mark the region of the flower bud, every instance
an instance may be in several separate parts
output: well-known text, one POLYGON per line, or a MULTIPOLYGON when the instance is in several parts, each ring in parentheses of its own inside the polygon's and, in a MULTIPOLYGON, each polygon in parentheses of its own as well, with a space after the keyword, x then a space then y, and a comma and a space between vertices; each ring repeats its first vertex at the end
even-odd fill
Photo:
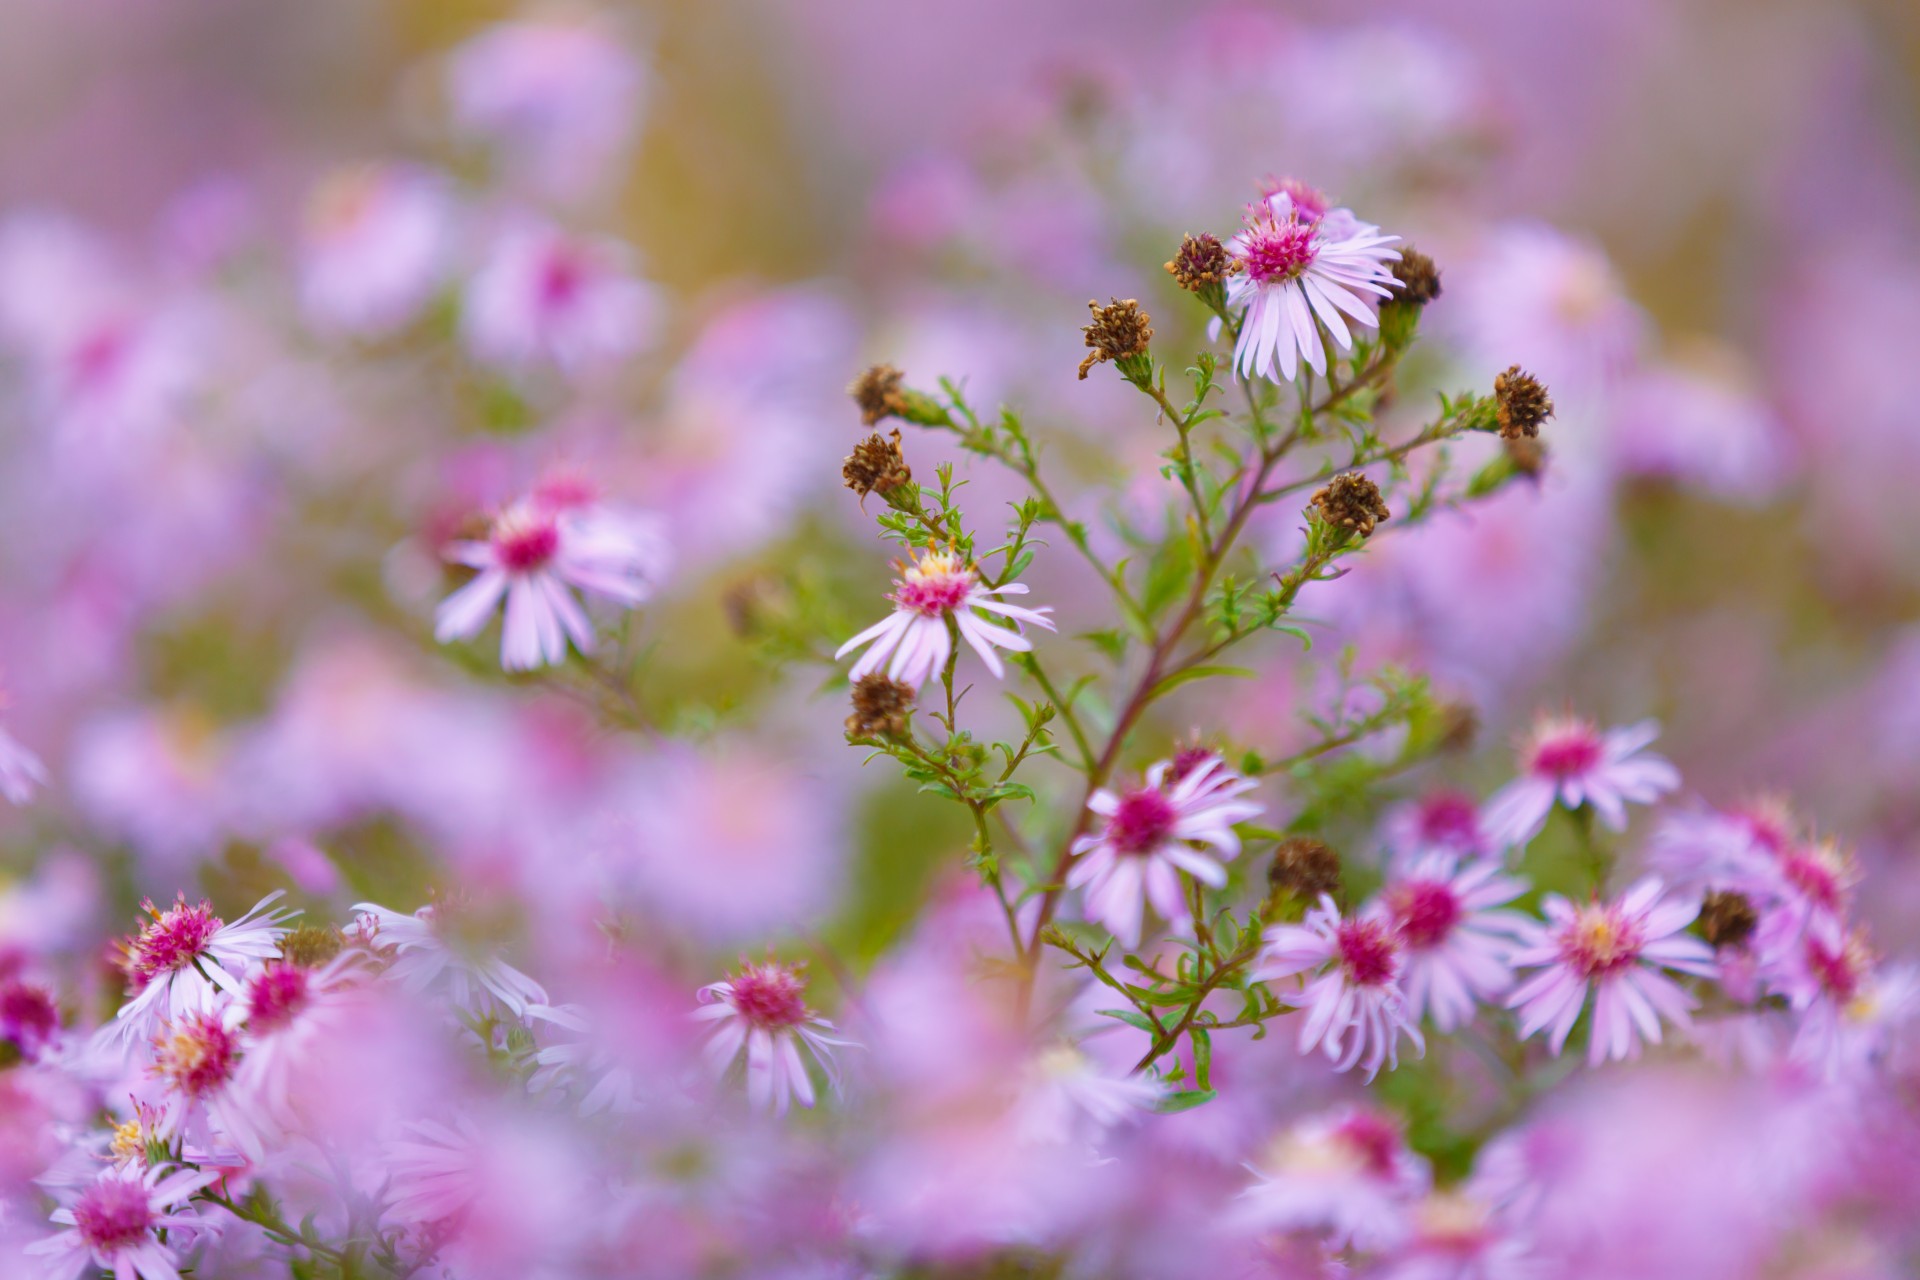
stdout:
POLYGON ((935 397, 904 385, 901 371, 888 364, 876 364, 865 371, 849 385, 848 391, 858 407, 864 424, 872 426, 887 418, 895 417, 920 425, 932 426, 947 425, 950 421, 948 412, 935 397))
POLYGON ((1403 249, 1399 259, 1392 267, 1392 274, 1399 286, 1394 296, 1382 302, 1379 309, 1380 329, 1384 345, 1400 351, 1410 345, 1425 306, 1441 295, 1440 272, 1431 258, 1409 246, 1403 249))
POLYGON ((317 968, 326 964, 336 957, 344 947, 344 939, 339 930, 324 925, 304 924, 286 934, 281 943, 282 958, 288 963, 301 968, 317 968))

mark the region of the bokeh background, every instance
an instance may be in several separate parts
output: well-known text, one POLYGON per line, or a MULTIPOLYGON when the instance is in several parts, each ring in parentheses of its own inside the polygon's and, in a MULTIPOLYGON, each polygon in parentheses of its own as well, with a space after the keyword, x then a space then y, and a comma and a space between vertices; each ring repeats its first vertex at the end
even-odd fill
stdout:
MULTIPOLYGON (((1509 738, 1540 706, 1660 720, 1690 787, 1718 804, 1787 791, 1813 826, 1851 841, 1875 877, 1867 914, 1896 941, 1920 920, 1915 763, 1920 757, 1920 199, 1920 8, 1895 0, 1187 4, 1011 0, 935 6, 864 0, 740 0, 518 10, 470 4, 0 3, 0 531, 0 644, 9 731, 48 761, 44 801, 0 818, 10 874, 0 928, 84 939, 142 895, 205 887, 228 905, 289 882, 317 901, 406 900, 456 878, 548 906, 527 945, 563 973, 588 885, 554 868, 617 866, 640 917, 672 918, 716 951, 819 928, 859 964, 880 953, 953 871, 962 833, 839 743, 840 692, 819 664, 767 662, 769 632, 791 615, 862 626, 885 584, 884 556, 838 479, 858 428, 844 384, 873 359, 1022 405, 1087 512, 1160 510, 1153 425, 1116 379, 1075 381, 1087 297, 1141 297, 1168 351, 1202 334, 1158 267, 1183 231, 1229 230, 1260 177, 1297 175, 1430 251, 1447 274, 1401 408, 1522 361, 1555 391, 1549 475, 1482 510, 1383 547, 1314 609, 1319 623, 1370 661, 1408 661, 1480 712, 1479 748, 1444 765, 1445 781, 1491 786, 1511 768, 1509 738), (555 466, 665 516, 677 567, 668 591, 622 644, 670 744, 602 732, 573 689, 501 679, 489 642, 448 650, 430 641, 439 541, 555 466), (461 300, 498 228, 526 218, 624 242, 651 301, 648 339, 584 376, 521 378, 460 347, 461 300), (420 304, 392 324, 356 325, 313 301, 329 235, 365 213, 337 184, 373 164, 431 186, 420 304), (496 22, 522 18, 591 32, 597 56, 457 70, 496 22)), ((1205 732, 1280 751, 1322 690, 1276 645, 1251 695, 1181 702, 1156 733, 1205 732)), ((1068 619, 1093 626, 1101 604, 1062 553, 1035 580, 1068 619)), ((969 472, 982 513, 1015 496, 1002 477, 969 472)), ((910 440, 916 470, 943 455, 910 440)))

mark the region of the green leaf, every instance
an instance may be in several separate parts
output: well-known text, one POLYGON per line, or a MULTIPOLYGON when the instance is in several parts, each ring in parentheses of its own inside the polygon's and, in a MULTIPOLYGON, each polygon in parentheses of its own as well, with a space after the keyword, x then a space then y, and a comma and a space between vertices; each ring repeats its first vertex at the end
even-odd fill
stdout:
POLYGON ((1192 1026, 1189 1032, 1193 1047, 1194 1061, 1194 1078, 1199 1090, 1210 1092, 1211 1040, 1209 1033, 1198 1026, 1192 1026))
POLYGON ((1164 1114, 1172 1114, 1189 1110, 1212 1101, 1219 1095, 1210 1087, 1196 1090, 1172 1093, 1163 1096, 1156 1105, 1156 1110, 1164 1114))
POLYGON ((1201 665, 1188 668, 1170 675, 1156 684, 1149 694, 1149 698, 1157 698, 1177 687, 1194 680, 1216 677, 1252 678, 1256 673, 1249 668, 1214 665, 1201 665))
POLYGON ((1136 1010, 1104 1009, 1095 1011, 1097 1015, 1114 1018, 1152 1036, 1158 1036, 1158 1030, 1145 1015, 1136 1010))

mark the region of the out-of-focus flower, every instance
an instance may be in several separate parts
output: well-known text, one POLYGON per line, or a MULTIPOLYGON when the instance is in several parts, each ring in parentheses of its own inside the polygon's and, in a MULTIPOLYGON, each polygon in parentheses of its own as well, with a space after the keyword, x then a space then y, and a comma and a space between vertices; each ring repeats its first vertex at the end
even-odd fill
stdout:
POLYGON ((197 1215, 179 1207, 186 1199, 223 1176, 220 1170, 176 1169, 159 1164, 146 1169, 108 1167, 70 1203, 54 1211, 50 1220, 67 1229, 28 1247, 28 1253, 45 1258, 52 1277, 78 1277, 89 1262, 126 1280, 178 1280, 178 1256, 170 1243, 162 1242, 156 1232, 175 1231, 189 1236, 205 1227, 197 1215))
POLYGON ((443 983, 455 1008, 479 1016, 489 1016, 497 1005, 523 1021, 532 1006, 550 1004, 543 986, 490 951, 492 940, 484 936, 469 937, 471 918, 462 901, 447 897, 406 915, 372 903, 355 904, 357 941, 390 961, 384 975, 412 993, 422 993, 443 983))
POLYGON ((456 541, 445 550, 449 559, 479 571, 476 576, 441 603, 436 614, 436 637, 442 644, 479 633, 505 597, 501 660, 507 670, 526 670, 565 661, 569 643, 583 653, 591 652, 595 641, 593 625, 573 594, 574 588, 633 608, 649 599, 660 574, 663 557, 659 540, 646 524, 617 516, 594 504, 559 503, 536 493, 495 516, 487 541, 456 541))
POLYGON ((834 1024, 811 1011, 805 1003, 805 985, 796 969, 772 962, 745 965, 737 975, 701 988, 695 1018, 716 1023, 706 1047, 707 1060, 717 1071, 726 1071, 745 1051, 747 1092, 754 1106, 784 1114, 795 1097, 806 1108, 814 1105, 815 1091, 800 1049, 803 1044, 838 1089, 838 1073, 833 1048, 852 1043, 833 1035, 834 1024))
POLYGON ((464 43, 449 55, 448 81, 453 117, 460 128, 494 144, 510 175, 526 182, 540 193, 563 199, 579 198, 617 182, 624 153, 639 129, 645 77, 641 66, 606 22, 593 16, 542 14, 496 24, 464 43))
POLYGON ((1462 861, 1492 856, 1496 849, 1481 820, 1480 806, 1469 793, 1438 788, 1389 810, 1382 824, 1381 835, 1398 865, 1411 865, 1434 853, 1448 854, 1462 861))
POLYGON ((215 1012, 218 992, 242 993, 248 973, 279 952, 280 940, 288 931, 284 923, 299 913, 288 910, 269 910, 283 894, 275 891, 230 925, 214 914, 209 902, 189 905, 181 894, 174 905, 161 912, 149 899, 143 905, 151 920, 124 942, 121 963, 133 995, 100 1034, 106 1044, 119 1046, 152 1035, 162 1021, 175 1021, 190 1014, 215 1012))
POLYGON ((1302 1054, 1321 1046, 1340 1072, 1364 1064, 1369 1080, 1385 1065, 1397 1065, 1399 1039, 1403 1034, 1424 1052, 1424 1039, 1400 984, 1406 949, 1390 917, 1380 910, 1344 919, 1330 896, 1325 895, 1300 925, 1282 925, 1267 931, 1264 957, 1251 976, 1268 982, 1298 975, 1312 975, 1304 990, 1276 990, 1277 999, 1305 1010, 1298 1044, 1302 1054))
POLYGON ((462 315, 462 334, 475 359, 521 375, 550 365, 573 377, 636 353, 650 341, 657 324, 658 303, 652 288, 628 274, 623 247, 614 242, 580 239, 543 224, 521 223, 499 232, 490 247, 485 261, 469 286, 462 315))
POLYGON ((1206 846, 1221 858, 1237 857, 1241 845, 1233 825, 1258 815, 1262 806, 1241 798, 1259 784, 1233 772, 1217 754, 1199 750, 1150 766, 1141 785, 1127 790, 1098 789, 1087 807, 1104 822, 1101 830, 1079 837, 1071 848, 1077 859, 1066 878, 1069 887, 1086 887, 1086 913, 1106 927, 1128 949, 1139 945, 1147 903, 1172 925, 1182 925, 1189 917, 1180 876, 1183 871, 1215 889, 1227 883, 1225 868, 1194 845, 1206 846))
POLYGON ((446 276, 452 230, 453 203, 444 181, 433 174, 400 166, 363 166, 337 172, 324 180, 309 199, 302 246, 301 298, 308 319, 318 330, 376 338, 404 326, 416 317, 446 276))
POLYGON ((238 1092, 253 1100, 272 1124, 285 1131, 296 1121, 296 1075, 319 1042, 351 1025, 344 1007, 352 995, 363 956, 349 951, 315 967, 292 961, 270 962, 252 974, 243 996, 228 1007, 228 1019, 245 1028, 245 1051, 236 1076, 238 1092))
POLYGON ((1410 1233, 1400 1243, 1381 1274, 1388 1280, 1533 1280, 1541 1274, 1527 1244, 1483 1200, 1467 1190, 1432 1191, 1410 1208, 1410 1233))
POLYGON ((1695 349, 1682 363, 1650 369, 1637 375, 1624 391, 1608 437, 1623 468, 1634 474, 1668 480, 1731 502, 1757 504, 1774 495, 1788 476, 1794 456, 1784 423, 1760 396, 1747 373, 1730 353, 1715 349, 1695 349))
POLYGON ((1327 360, 1316 322, 1345 350, 1353 347, 1347 317, 1367 327, 1377 324, 1370 298, 1390 298, 1396 287, 1389 265, 1399 254, 1389 247, 1400 237, 1380 235, 1378 227, 1359 222, 1348 209, 1328 208, 1323 196, 1297 189, 1283 189, 1249 208, 1244 229, 1228 242, 1229 253, 1240 269, 1228 281, 1228 305, 1246 308, 1236 344, 1235 367, 1243 377, 1261 376, 1285 381, 1295 378, 1301 360, 1318 373, 1326 373, 1327 360))
POLYGON ((47 784, 48 774, 44 764, 34 752, 21 744, 3 728, 0 728, 0 794, 15 806, 29 804, 36 789, 47 784))
POLYGON ((1511 958, 1515 967, 1541 969, 1509 994, 1506 1005, 1518 1011, 1522 1039, 1547 1029, 1551 1051, 1558 1055, 1586 1004, 1589 991, 1594 993, 1594 1014, 1588 1056, 1589 1063, 1637 1057, 1642 1041, 1661 1042, 1663 1020, 1687 1029, 1696 1002, 1662 970, 1710 978, 1715 971, 1713 952, 1706 944, 1681 932, 1699 915, 1699 901, 1664 899, 1662 882, 1650 876, 1635 884, 1615 902, 1595 902, 1579 908, 1560 895, 1550 895, 1541 902, 1548 924, 1532 926, 1511 958))
POLYGON ((1023 1139, 1041 1143, 1061 1143, 1091 1139, 1153 1107, 1165 1089, 1155 1080, 1109 1071, 1083 1050, 1065 1043, 1042 1050, 1032 1062, 1016 1108, 1016 1128, 1023 1139))
POLYGON ((1257 1180, 1241 1194, 1239 1217, 1270 1230, 1307 1229, 1326 1233, 1332 1247, 1374 1249, 1394 1243, 1406 1235, 1408 1205, 1427 1188, 1430 1178, 1424 1162, 1407 1149, 1404 1137, 1390 1121, 1375 1112, 1355 1109, 1314 1117, 1297 1124, 1273 1141, 1252 1168, 1257 1180))
POLYGON ((1610 830, 1621 831, 1627 825, 1627 803, 1648 804, 1680 785, 1679 773, 1665 758, 1642 752, 1658 735, 1658 725, 1651 721, 1603 732, 1590 722, 1576 717, 1541 717, 1519 751, 1521 774, 1488 801, 1485 820, 1490 831, 1503 845, 1520 846, 1530 841, 1544 826, 1556 802, 1574 810, 1587 804, 1610 830))
POLYGON ((1382 895, 1406 951, 1402 980, 1412 1018, 1430 1015, 1437 1030, 1449 1033, 1472 1019, 1477 1004, 1504 992, 1513 982, 1508 960, 1516 932, 1525 928, 1529 919, 1518 912, 1495 909, 1526 892, 1525 881, 1499 874, 1498 864, 1480 861, 1459 869, 1449 854, 1430 854, 1390 881, 1382 895))
POLYGON ((24 1060, 32 1062, 54 1044, 60 1033, 60 1013, 50 993, 42 987, 0 973, 0 1042, 10 1046, 24 1060))
POLYGON ((925 551, 905 568, 892 595, 894 613, 848 640, 836 651, 836 659, 870 642, 872 646, 855 663, 849 675, 854 681, 885 664, 887 676, 917 689, 944 667, 952 651, 948 620, 997 678, 1005 674, 996 647, 1026 653, 1032 644, 1020 631, 980 619, 975 609, 1054 631, 1050 607, 1030 609, 996 600, 999 595, 1028 593, 1024 583, 985 587, 975 569, 950 552, 925 551))

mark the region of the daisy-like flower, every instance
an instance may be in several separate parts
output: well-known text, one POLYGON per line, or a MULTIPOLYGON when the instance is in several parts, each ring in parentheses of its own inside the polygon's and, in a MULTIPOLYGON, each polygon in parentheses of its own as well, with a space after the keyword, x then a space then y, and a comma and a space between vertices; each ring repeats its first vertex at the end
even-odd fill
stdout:
POLYGON ((1101 830, 1077 838, 1072 849, 1078 857, 1067 877, 1069 887, 1086 887, 1086 914, 1103 924, 1126 948, 1138 946, 1147 902, 1171 924, 1182 925, 1189 917, 1179 874, 1185 872, 1213 888, 1223 887, 1227 878, 1224 868, 1198 846, 1230 860, 1242 847, 1233 825, 1261 813, 1261 805, 1240 798, 1258 785, 1232 771, 1212 752, 1186 753, 1148 768, 1143 785, 1124 791, 1096 790, 1088 808, 1104 822, 1101 830))
POLYGON ((1505 992, 1513 983, 1507 956, 1531 921, 1519 912, 1496 909, 1525 893, 1525 882, 1499 873, 1497 864, 1479 861, 1460 869, 1449 854, 1430 854, 1390 883, 1382 895, 1405 950, 1402 982, 1412 1018, 1431 1015, 1435 1028, 1445 1034, 1470 1021, 1478 1003, 1505 992))
POLYGON ((271 962, 251 975, 243 997, 227 1007, 227 1022, 244 1030, 245 1052, 237 1072, 238 1093, 251 1100, 273 1127, 286 1131, 295 1123, 294 1093, 297 1075, 319 1045, 346 1026, 345 1006, 366 957, 349 951, 314 969, 282 961, 271 962))
POLYGON ((592 1034, 593 1028, 581 1010, 575 1006, 539 1007, 530 1010, 531 1017, 574 1031, 579 1039, 544 1047, 533 1057, 537 1067, 528 1080, 529 1093, 542 1094, 558 1089, 571 1090, 578 1095, 577 1112, 586 1119, 608 1110, 617 1115, 631 1113, 636 1106, 634 1073, 592 1034))
POLYGON ((1400 984, 1407 949, 1392 919, 1378 908, 1352 918, 1343 918, 1329 895, 1323 895, 1301 924, 1277 926, 1267 932, 1265 959, 1252 976, 1265 981, 1314 974, 1301 991, 1276 991, 1279 1000, 1306 1009, 1298 1050, 1306 1054, 1321 1046, 1340 1072, 1363 1064, 1371 1080, 1383 1065, 1397 1066, 1398 1041, 1403 1034, 1424 1053, 1424 1039, 1400 984))
POLYGON ((1800 1020, 1791 1051, 1793 1058, 1816 1066, 1828 1080, 1839 1076, 1851 1056, 1847 1050, 1863 1039, 1858 1030, 1873 1025, 1888 1004, 1906 1004, 1910 995, 1889 1002, 1888 995, 1902 992, 1906 981, 1882 982, 1864 932, 1852 930, 1832 918, 1818 918, 1807 928, 1791 952, 1777 965, 1772 987, 1785 996, 1800 1020))
POLYGON ((272 1123, 245 1091, 235 1087, 243 1052, 241 1038, 222 1015, 195 1011, 165 1025, 153 1042, 153 1059, 148 1070, 163 1086, 167 1100, 156 1131, 163 1138, 198 1132, 203 1114, 219 1137, 256 1163, 265 1158, 265 1140, 276 1132, 272 1123))
POLYGON ((747 1091, 754 1106, 785 1114, 793 1098, 809 1108, 815 1103, 815 1090, 799 1048, 804 1044, 838 1091, 837 1066, 832 1049, 852 1043, 834 1036, 834 1024, 811 1011, 804 1002, 805 983, 794 968, 771 962, 762 965, 746 964, 737 975, 701 988, 698 996, 703 1005, 693 1017, 716 1023, 705 1049, 710 1064, 721 1073, 729 1069, 745 1049, 747 1091))
POLYGON ((17 806, 28 804, 37 789, 46 785, 48 780, 47 770, 38 755, 20 743, 4 729, 0 727, 0 795, 4 795, 9 802, 17 806))
POLYGON ((239 995, 251 970, 279 953, 280 939, 288 932, 284 922, 300 914, 294 910, 269 910, 283 894, 276 890, 231 925, 215 915, 209 902, 187 905, 183 894, 163 913, 149 900, 142 905, 151 918, 138 935, 124 941, 121 963, 134 995, 100 1033, 104 1046, 123 1047, 135 1038, 151 1037, 162 1021, 176 1021, 191 1013, 213 1013, 219 990, 239 995))
POLYGON ((1560 895, 1548 895, 1541 904, 1548 924, 1530 924, 1522 945, 1511 958, 1515 967, 1541 969, 1508 995, 1507 1006, 1518 1011, 1521 1039, 1548 1029, 1551 1052, 1558 1056, 1583 1009, 1590 989, 1594 994, 1594 1015, 1588 1063, 1636 1057, 1642 1040, 1660 1043, 1663 1020, 1687 1029, 1695 1000, 1661 970, 1710 977, 1715 971, 1715 954, 1707 944, 1682 932, 1699 914, 1699 900, 1664 900, 1662 881, 1650 876, 1636 883, 1616 902, 1594 902, 1578 908, 1560 895))
POLYGON ((1252 1169, 1257 1181, 1243 1192, 1238 1217, 1265 1230, 1313 1230, 1325 1232, 1332 1247, 1370 1249, 1392 1244, 1407 1235, 1407 1205, 1427 1188, 1430 1178, 1425 1164, 1408 1149, 1398 1127, 1374 1112, 1355 1109, 1305 1119, 1275 1139, 1252 1169))
POLYGON ((1302 360, 1317 372, 1326 373, 1328 357, 1315 321, 1346 351, 1353 346, 1348 320, 1370 327, 1378 325, 1371 299, 1390 297, 1395 286, 1390 265, 1400 254, 1390 247, 1399 237, 1380 234, 1377 227, 1361 222, 1346 208, 1326 209, 1324 199, 1285 187, 1248 208, 1243 229, 1226 245, 1239 270, 1228 279, 1228 305, 1245 308, 1235 352, 1235 367, 1242 376, 1292 381, 1302 360))
POLYGON ((380 337, 414 320, 444 276, 453 208, 445 183, 436 176, 402 166, 360 166, 329 175, 309 198, 302 238, 301 289, 303 307, 311 323, 329 332, 380 337))
POLYGON ((1405 866, 1434 853, 1449 854, 1461 860, 1492 857, 1496 850, 1481 821, 1480 809, 1474 798, 1466 793, 1438 788, 1414 800, 1392 807, 1382 825, 1382 836, 1397 863, 1405 866))
POLYGON ((1620 832, 1627 824, 1626 804, 1648 804, 1679 786, 1679 772, 1665 758, 1642 751, 1659 735, 1654 721, 1604 731, 1580 718, 1547 716, 1540 719, 1519 752, 1521 776, 1497 792, 1488 803, 1485 820, 1490 833, 1507 848, 1524 845, 1542 830, 1556 802, 1572 810, 1588 804, 1609 829, 1620 832))
POLYGON ((79 1278, 90 1260, 98 1268, 124 1280, 179 1280, 178 1259, 172 1241, 163 1243, 155 1233, 162 1230, 191 1233, 201 1225, 197 1216, 176 1206, 221 1177, 221 1171, 168 1170, 164 1165, 143 1169, 131 1165, 108 1167, 69 1204, 54 1211, 50 1220, 66 1229, 28 1247, 27 1253, 47 1258, 50 1277, 79 1278))
POLYGON ((985 620, 976 610, 1054 631, 1050 607, 1031 609, 1006 603, 997 596, 1027 594, 1027 585, 1013 582, 989 589, 981 582, 975 569, 951 552, 924 551, 902 572, 890 597, 896 608, 887 618, 851 638, 836 651, 836 659, 870 642, 871 646, 854 664, 849 677, 855 681, 886 664, 887 677, 918 688, 944 667, 951 653, 950 621, 996 678, 1005 675, 996 647, 1026 653, 1032 644, 1020 631, 985 620))
POLYGON ((389 960, 384 976, 417 995, 443 983, 455 1008, 485 1017, 503 1008, 524 1022, 532 1007, 549 1004, 547 993, 539 983, 492 953, 485 924, 475 922, 458 899, 444 898, 407 915, 369 902, 354 905, 356 938, 371 951, 389 960))
POLYGON ((476 359, 520 373, 547 364, 572 374, 630 356, 648 342, 657 324, 658 303, 652 288, 627 274, 624 250, 614 241, 576 239, 545 225, 521 225, 500 234, 468 291, 462 319, 463 338, 476 359))
POLYGON ((658 541, 643 522, 622 518, 589 501, 560 500, 541 491, 507 508, 495 518, 487 540, 454 542, 446 551, 447 558, 479 571, 476 576, 446 599, 437 610, 435 635, 441 644, 472 637, 487 625, 504 596, 501 662, 507 670, 527 670, 566 660, 569 642, 584 654, 594 648, 594 629, 573 590, 608 599, 629 608, 642 604, 652 593, 662 558, 658 541))
POLYGON ((1046 1144, 1093 1140, 1107 1130, 1153 1107, 1165 1090, 1159 1081, 1110 1072, 1079 1048, 1063 1043, 1046 1049, 1035 1057, 1027 1073, 1028 1079, 1016 1106, 1015 1123, 1020 1136, 1029 1141, 1046 1144))
POLYGON ((1541 1272, 1526 1242, 1514 1234, 1485 1201, 1465 1190, 1432 1191, 1412 1207, 1410 1218, 1411 1230, 1382 1274, 1388 1280, 1534 1280, 1541 1272))

